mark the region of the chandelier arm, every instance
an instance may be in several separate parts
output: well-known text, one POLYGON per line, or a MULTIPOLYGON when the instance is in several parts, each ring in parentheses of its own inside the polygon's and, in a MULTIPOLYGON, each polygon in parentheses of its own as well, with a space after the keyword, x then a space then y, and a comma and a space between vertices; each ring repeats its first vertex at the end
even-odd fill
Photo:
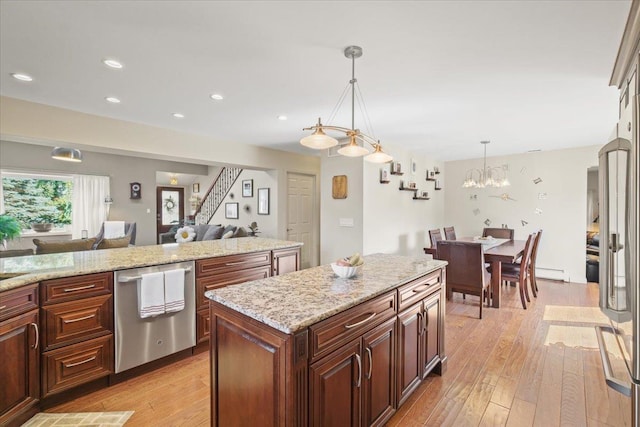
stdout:
POLYGON ((379 144, 377 140, 366 134, 360 132, 356 134, 356 138, 357 138, 364 142, 368 143, 371 147, 375 149, 379 144))
POLYGON ((350 132, 355 132, 352 129, 343 127, 329 125, 325 125, 323 124, 319 126, 318 125, 310 126, 312 127, 303 128, 304 131, 321 129, 326 130, 332 130, 344 132, 346 135, 350 132))

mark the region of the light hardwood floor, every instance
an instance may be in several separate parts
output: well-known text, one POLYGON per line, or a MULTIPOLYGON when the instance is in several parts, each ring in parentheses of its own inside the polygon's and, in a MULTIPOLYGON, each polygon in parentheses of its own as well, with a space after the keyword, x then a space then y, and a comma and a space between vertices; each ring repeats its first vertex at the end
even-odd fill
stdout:
MULTIPOLYGON (((596 284, 584 285, 539 281, 540 292, 526 310, 522 309, 516 288, 504 287, 503 308, 483 310, 483 320, 478 320, 478 298, 469 296, 465 301, 457 293, 447 305, 446 338, 448 369, 444 376, 431 375, 389 422, 388 426, 545 426, 631 426, 629 399, 608 388, 605 384, 593 325, 606 322, 597 307, 598 289, 596 284)), ((209 426, 209 379, 208 356, 207 352, 52 408, 46 412, 129 411, 136 411, 126 426, 209 426)))

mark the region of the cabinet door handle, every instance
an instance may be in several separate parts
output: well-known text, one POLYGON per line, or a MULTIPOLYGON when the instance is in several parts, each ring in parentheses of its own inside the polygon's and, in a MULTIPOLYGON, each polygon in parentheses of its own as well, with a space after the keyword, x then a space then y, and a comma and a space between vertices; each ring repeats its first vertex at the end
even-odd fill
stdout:
POLYGON ((32 347, 34 350, 38 348, 39 340, 39 331, 38 326, 37 324, 32 322, 32 323, 29 324, 34 328, 35 334, 35 342, 33 346, 32 347))
POLYGON ((2 306, 0 306, 0 310, 2 310, 6 308, 8 306, 4 305, 2 306))
POLYGON ((90 284, 92 285, 81 286, 73 288, 65 288, 64 291, 65 293, 69 292, 73 292, 81 290, 91 289, 96 287, 96 284, 90 284))
POLYGON ((424 324, 423 318, 424 318, 422 311, 417 313, 419 325, 418 327, 420 328, 419 334, 422 335, 424 332, 423 324, 424 324))
POLYGON ((63 323, 66 324, 73 323, 89 319, 93 318, 96 316, 95 313, 93 314, 79 318, 73 319, 66 320, 68 319, 63 320, 63 323))
POLYGON ((373 312, 370 316, 363 320, 359 322, 357 322, 353 324, 349 324, 345 325, 345 329, 350 329, 363 324, 367 322, 375 317, 377 313, 373 312))
POLYGON ((95 354, 94 356, 79 362, 67 364, 63 365, 66 367, 64 368, 69 368, 73 367, 90 362, 96 359, 96 358, 95 354))
POLYGON ((372 353, 370 348, 368 347, 366 347, 367 355, 368 353, 369 364, 369 368, 367 376, 367 379, 370 380, 372 375, 372 353))
POLYGON ((356 359, 358 367, 358 376, 356 386, 358 388, 360 388, 361 384, 361 379, 362 369, 361 362, 361 358, 359 354, 355 354, 356 359))
POLYGON ((413 289, 412 291, 413 293, 417 293, 422 292, 428 289, 431 285, 432 284, 427 284, 423 285, 413 289))

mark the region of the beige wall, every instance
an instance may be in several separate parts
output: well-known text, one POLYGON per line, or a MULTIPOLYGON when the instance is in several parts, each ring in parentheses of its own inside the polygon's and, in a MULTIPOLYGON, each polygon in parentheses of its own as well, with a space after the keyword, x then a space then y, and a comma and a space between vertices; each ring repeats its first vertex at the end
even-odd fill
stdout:
POLYGON ((599 145, 570 149, 538 152, 507 156, 487 158, 487 165, 496 166, 508 164, 511 186, 501 189, 469 189, 460 187, 469 168, 482 168, 482 159, 447 162, 445 176, 448 184, 445 197, 445 210, 449 224, 454 225, 458 236, 474 236, 481 235, 485 220, 490 219, 492 228, 504 224, 515 229, 515 239, 525 239, 527 234, 539 229, 545 230, 540 245, 537 262, 540 276, 582 283, 586 282, 585 265, 585 245, 587 197, 587 168, 597 165, 599 145), (505 201, 497 197, 506 192, 513 200, 505 201), (538 185, 532 181, 537 177, 543 179, 538 185), (477 199, 470 199, 471 195, 477 195, 477 199), (524 226, 522 220, 528 222, 524 226))

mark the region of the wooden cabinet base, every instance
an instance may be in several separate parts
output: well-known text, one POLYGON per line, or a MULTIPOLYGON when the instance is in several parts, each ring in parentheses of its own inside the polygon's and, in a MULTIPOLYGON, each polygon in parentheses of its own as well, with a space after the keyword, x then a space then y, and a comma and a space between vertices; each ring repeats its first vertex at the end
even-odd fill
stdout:
POLYGON ((60 392, 76 386, 110 374, 113 370, 113 335, 109 335, 95 339, 43 353, 43 364, 42 385, 43 397, 52 394, 60 392))

